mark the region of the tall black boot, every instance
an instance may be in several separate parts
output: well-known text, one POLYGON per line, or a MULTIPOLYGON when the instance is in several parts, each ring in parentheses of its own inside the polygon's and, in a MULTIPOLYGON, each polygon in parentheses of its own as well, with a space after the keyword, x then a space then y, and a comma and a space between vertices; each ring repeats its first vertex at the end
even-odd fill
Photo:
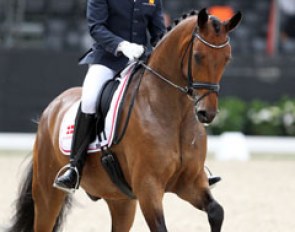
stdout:
POLYGON ((206 165, 205 167, 205 171, 207 175, 209 186, 211 188, 213 188, 217 183, 221 181, 221 177, 213 175, 209 168, 206 165))
POLYGON ((209 184, 209 188, 210 186, 211 188, 215 186, 214 185, 220 181, 221 181, 221 177, 217 176, 212 176, 208 177, 209 184))
POLYGON ((90 142, 94 139, 95 131, 95 114, 86 114, 81 111, 81 107, 79 107, 76 118, 75 122, 75 126, 72 144, 71 149, 70 160, 70 164, 67 165, 60 170, 60 173, 66 170, 61 176, 58 175, 54 182, 53 186, 66 192, 71 193, 75 192, 76 189, 78 189, 79 185, 84 164, 86 160, 87 154, 87 149, 90 142))

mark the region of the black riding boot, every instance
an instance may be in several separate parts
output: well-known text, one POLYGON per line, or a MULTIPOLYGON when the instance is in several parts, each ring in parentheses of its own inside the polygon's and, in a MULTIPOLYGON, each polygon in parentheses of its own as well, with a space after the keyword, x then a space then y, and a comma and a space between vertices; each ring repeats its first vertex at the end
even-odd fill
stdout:
POLYGON ((221 177, 213 175, 213 174, 207 166, 205 166, 205 171, 207 175, 209 186, 211 188, 213 188, 217 183, 221 181, 221 177))
POLYGON ((210 187, 214 187, 214 185, 220 181, 221 181, 221 177, 217 176, 210 176, 209 178, 208 176, 209 185, 210 187))
POLYGON ((80 106, 77 113, 75 124, 75 127, 71 149, 70 160, 70 164, 62 168, 60 172, 67 169, 61 176, 57 176, 54 182, 53 186, 64 191, 69 193, 73 193, 77 189, 78 189, 84 164, 86 160, 87 154, 87 149, 90 142, 94 139, 95 123, 95 114, 86 114, 82 112, 80 106))

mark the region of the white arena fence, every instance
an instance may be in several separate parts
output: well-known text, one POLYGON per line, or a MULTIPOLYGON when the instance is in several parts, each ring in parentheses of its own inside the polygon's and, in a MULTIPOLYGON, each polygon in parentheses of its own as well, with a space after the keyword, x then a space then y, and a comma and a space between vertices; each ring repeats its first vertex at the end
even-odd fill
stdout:
MULTIPOLYGON (((264 136, 245 136, 238 132, 226 132, 219 136, 208 136, 208 153, 216 159, 221 160, 248 160, 254 154, 272 155, 279 156, 286 155, 295 156, 295 137, 286 137, 264 136)), ((13 151, 23 151, 21 150, 29 151, 33 149, 35 134, 27 133, 0 133, 0 150, 13 151)))

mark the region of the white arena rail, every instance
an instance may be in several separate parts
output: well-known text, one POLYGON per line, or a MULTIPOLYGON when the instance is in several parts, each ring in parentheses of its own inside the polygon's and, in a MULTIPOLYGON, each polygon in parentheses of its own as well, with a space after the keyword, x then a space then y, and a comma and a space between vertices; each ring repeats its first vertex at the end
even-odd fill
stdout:
MULTIPOLYGON (((222 160, 245 160, 249 159, 252 154, 274 155, 278 156, 283 155, 291 155, 295 157, 295 137, 255 136, 245 136, 238 132, 228 132, 218 136, 208 136, 208 153, 217 159, 222 160)), ((35 134, 25 133, 0 133, 0 150, 25 150, 29 151, 33 149, 35 134)))
POLYGON ((252 154, 261 155, 284 156, 295 156, 295 137, 288 137, 266 136, 245 136, 238 132, 226 132, 219 136, 209 136, 208 141, 208 152, 212 154, 216 159, 223 160, 245 160, 249 159, 252 154))
POLYGON ((35 138, 35 134, 27 133, 0 133, 0 150, 32 150, 35 138))

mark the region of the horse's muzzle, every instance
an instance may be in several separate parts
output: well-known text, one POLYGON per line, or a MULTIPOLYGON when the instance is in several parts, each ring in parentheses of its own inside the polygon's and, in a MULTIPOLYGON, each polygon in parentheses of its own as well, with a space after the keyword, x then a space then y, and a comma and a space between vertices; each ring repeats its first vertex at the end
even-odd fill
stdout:
POLYGON ((211 123, 215 117, 216 116, 216 112, 214 111, 208 111, 200 109, 201 110, 196 109, 196 115, 198 119, 201 123, 211 123))

